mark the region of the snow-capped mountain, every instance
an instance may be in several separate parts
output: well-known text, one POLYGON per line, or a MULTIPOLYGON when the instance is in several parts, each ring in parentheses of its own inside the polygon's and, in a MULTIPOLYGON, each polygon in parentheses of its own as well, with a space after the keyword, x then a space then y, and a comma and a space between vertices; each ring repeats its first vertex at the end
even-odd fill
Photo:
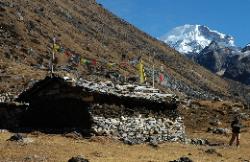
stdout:
POLYGON ((234 46, 234 39, 233 37, 208 28, 208 27, 201 25, 183 25, 185 26, 180 26, 175 28, 162 37, 160 37, 160 39, 181 53, 186 55, 191 54, 198 53, 201 51, 213 41, 214 41, 220 45, 227 47, 234 46))
POLYGON ((234 45, 234 39, 233 37, 208 28, 208 27, 201 25, 183 25, 175 28, 165 35, 159 39, 163 41, 184 55, 218 75, 241 82, 245 84, 250 85, 250 43, 243 48, 238 47, 234 45))

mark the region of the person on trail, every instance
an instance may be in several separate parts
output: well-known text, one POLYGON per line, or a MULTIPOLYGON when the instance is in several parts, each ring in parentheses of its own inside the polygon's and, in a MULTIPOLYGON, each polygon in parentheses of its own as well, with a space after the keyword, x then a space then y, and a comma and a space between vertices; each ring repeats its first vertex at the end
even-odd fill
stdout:
POLYGON ((240 144, 240 130, 242 126, 238 117, 235 117, 233 121, 231 123, 232 132, 232 136, 230 141, 229 144, 231 146, 235 140, 236 138, 236 146, 239 146, 240 144))

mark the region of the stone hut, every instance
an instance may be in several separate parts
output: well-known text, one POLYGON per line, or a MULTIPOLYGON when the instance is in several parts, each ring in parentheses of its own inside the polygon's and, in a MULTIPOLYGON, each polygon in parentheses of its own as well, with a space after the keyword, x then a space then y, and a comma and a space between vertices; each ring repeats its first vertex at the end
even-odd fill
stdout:
POLYGON ((22 113, 18 126, 24 128, 62 130, 78 129, 98 135, 108 135, 122 139, 128 143, 140 143, 152 140, 163 141, 170 141, 183 140, 185 135, 184 126, 182 120, 177 113, 178 101, 175 95, 171 94, 166 94, 160 93, 158 89, 145 86, 128 84, 124 85, 114 85, 111 81, 96 83, 81 79, 76 81, 66 77, 54 77, 52 78, 48 77, 43 80, 37 82, 19 95, 16 101, 23 103, 28 103, 27 107, 22 113))

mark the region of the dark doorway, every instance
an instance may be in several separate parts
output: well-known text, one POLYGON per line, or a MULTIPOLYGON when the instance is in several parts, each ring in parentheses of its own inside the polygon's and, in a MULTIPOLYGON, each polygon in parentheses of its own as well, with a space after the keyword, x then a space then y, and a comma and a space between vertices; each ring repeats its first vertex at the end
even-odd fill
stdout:
POLYGON ((81 100, 73 98, 57 98, 54 96, 42 97, 31 102, 23 117, 22 127, 30 128, 35 129, 47 129, 51 128, 54 130, 78 129, 85 130, 90 130, 92 122, 91 117, 89 111, 89 105, 81 100))

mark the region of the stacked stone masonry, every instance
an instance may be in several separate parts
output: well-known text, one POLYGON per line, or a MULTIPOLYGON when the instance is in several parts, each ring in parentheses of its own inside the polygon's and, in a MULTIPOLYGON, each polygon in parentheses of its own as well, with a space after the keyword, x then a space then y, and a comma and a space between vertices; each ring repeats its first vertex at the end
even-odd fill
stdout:
POLYGON ((134 144, 138 144, 146 142, 151 142, 156 141, 154 142, 173 141, 185 141, 185 130, 182 118, 180 117, 173 120, 166 118, 160 117, 162 118, 147 117, 149 118, 137 117, 126 117, 122 116, 119 118, 108 118, 95 116, 93 119, 94 120, 93 131, 98 135, 109 135, 123 140, 126 142, 134 144))

